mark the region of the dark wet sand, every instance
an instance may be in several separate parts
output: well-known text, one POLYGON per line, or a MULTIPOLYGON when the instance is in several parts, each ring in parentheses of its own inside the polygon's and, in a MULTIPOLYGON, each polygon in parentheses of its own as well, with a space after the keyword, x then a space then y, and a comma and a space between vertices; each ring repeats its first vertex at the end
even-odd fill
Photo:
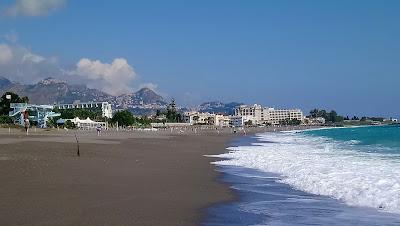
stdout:
POLYGON ((80 145, 81 157, 76 157, 76 145, 72 134, 62 135, 33 134, 28 137, 18 131, 14 134, 0 133, 0 225, 198 225, 202 217, 202 209, 214 203, 230 200, 234 197, 228 187, 215 181, 218 175, 210 161, 214 160, 202 155, 223 153, 232 135, 227 134, 178 135, 152 134, 138 135, 124 134, 104 135, 99 138, 92 134, 88 135, 80 134, 82 141, 80 145))

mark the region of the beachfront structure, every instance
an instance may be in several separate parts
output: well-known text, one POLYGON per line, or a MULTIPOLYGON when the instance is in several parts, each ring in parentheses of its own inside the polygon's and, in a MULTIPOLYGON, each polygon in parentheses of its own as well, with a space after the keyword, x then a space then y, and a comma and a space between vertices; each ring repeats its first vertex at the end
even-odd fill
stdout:
POLYGON ((244 117, 240 116, 229 116, 229 125, 236 127, 240 127, 244 126, 244 117))
POLYGON ((292 120, 296 119, 302 122, 304 118, 303 112, 299 109, 278 109, 263 107, 260 105, 256 104, 251 106, 246 105, 242 105, 235 109, 235 116, 239 116, 243 117, 245 122, 250 122, 250 120, 252 124, 264 124, 268 123, 269 124, 276 125, 280 124, 283 120, 292 120))
POLYGON ((227 127, 231 126, 240 127, 244 125, 244 117, 240 116, 227 116, 220 114, 215 114, 206 112, 202 112, 193 111, 189 112, 185 112, 183 115, 183 122, 187 123, 188 125, 203 124, 212 125, 220 127, 227 127))
POLYGON ((80 119, 77 117, 73 119, 67 119, 64 121, 70 121, 75 124, 75 125, 78 129, 87 130, 92 130, 97 128, 100 127, 104 129, 108 129, 108 124, 105 122, 98 122, 94 121, 89 118, 85 119, 80 119))
POLYGON ((315 118, 312 117, 308 118, 304 118, 304 123, 310 125, 324 125, 326 122, 325 118, 321 117, 317 117, 315 118))
POLYGON ((268 112, 264 115, 267 115, 267 122, 273 125, 277 125, 281 123, 282 121, 287 120, 299 120, 297 121, 303 122, 304 118, 303 113, 300 109, 293 109, 283 110, 271 108, 268 108, 266 111, 268 112))
POLYGON ((102 116, 108 118, 112 118, 112 107, 110 103, 106 102, 91 102, 87 103, 83 103, 65 104, 58 104, 54 105, 55 108, 62 109, 79 109, 81 108, 86 109, 101 108, 102 112, 102 116))
POLYGON ((47 121, 51 118, 60 116, 60 113, 56 113, 52 111, 54 106, 50 105, 36 105, 24 103, 11 103, 10 105, 11 111, 9 112, 9 116, 14 118, 15 123, 16 123, 22 126, 24 125, 24 116, 25 112, 29 112, 29 120, 32 122, 36 123, 38 127, 42 128, 46 128, 47 126, 47 121))
POLYGON ((247 122, 251 121, 253 125, 254 124, 262 124, 262 122, 264 122, 266 118, 264 116, 264 110, 262 106, 257 104, 255 104, 251 106, 246 105, 242 105, 235 109, 235 116, 239 116, 243 117, 244 121, 247 122))
POLYGON ((189 112, 185 112, 183 115, 183 122, 191 125, 198 124, 213 124, 215 121, 215 114, 213 114, 206 112, 200 112, 193 111, 189 112))
POLYGON ((221 127, 229 127, 231 125, 231 121, 230 116, 220 115, 221 114, 216 114, 213 121, 213 125, 221 127))

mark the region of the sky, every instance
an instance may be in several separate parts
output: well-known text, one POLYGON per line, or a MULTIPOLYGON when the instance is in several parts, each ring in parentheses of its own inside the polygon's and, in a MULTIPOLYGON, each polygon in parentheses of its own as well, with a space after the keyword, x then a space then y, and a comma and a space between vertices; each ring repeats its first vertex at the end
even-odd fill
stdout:
POLYGON ((399 91, 400 77, 400 1, 374 1, 362 0, 356 1, 334 0, 329 1, 305 0, 301 1, 271 0, 253 0, 151 1, 100 0, 96 1, 66 0, 0 0, 0 75, 24 83, 32 83, 49 76, 75 83, 84 83, 93 88, 97 88, 114 95, 135 91, 142 87, 150 87, 168 98, 175 98, 180 105, 192 106, 205 101, 242 102, 248 104, 256 103, 277 108, 301 108, 305 113, 314 108, 333 109, 344 115, 400 117, 399 91))

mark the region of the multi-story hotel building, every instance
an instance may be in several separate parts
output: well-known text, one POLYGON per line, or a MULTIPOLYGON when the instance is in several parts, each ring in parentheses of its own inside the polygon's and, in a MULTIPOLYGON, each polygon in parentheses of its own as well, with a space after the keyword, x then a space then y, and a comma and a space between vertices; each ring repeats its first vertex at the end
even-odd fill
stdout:
POLYGON ((242 105, 235 109, 235 116, 242 116, 245 122, 250 121, 251 121, 256 124, 260 124, 264 121, 265 121, 264 115, 264 111, 261 105, 258 105, 256 104, 252 106, 244 105, 242 105))
POLYGON ((292 109, 282 110, 271 108, 267 108, 268 116, 269 116, 267 122, 273 125, 277 125, 281 122, 285 120, 293 120, 295 119, 301 122, 303 122, 304 118, 303 113, 300 109, 292 109))
POLYGON ((296 119, 303 122, 303 112, 299 109, 282 109, 266 108, 256 104, 252 106, 242 105, 235 109, 235 116, 242 116, 245 122, 251 121, 254 124, 263 124, 268 123, 273 125, 277 125, 281 122, 285 120, 291 120, 296 119))
POLYGON ((110 103, 106 102, 90 102, 88 103, 83 103, 65 104, 58 104, 54 105, 55 108, 62 109, 67 109, 84 108, 88 109, 95 108, 101 108, 103 117, 111 118, 113 117, 112 112, 112 106, 110 103))
POLYGON ((244 118, 240 116, 229 116, 218 114, 214 114, 206 112, 200 112, 192 111, 190 112, 185 112, 183 115, 183 121, 191 125, 201 124, 212 125, 220 127, 227 127, 231 126, 240 127, 244 125, 244 118))

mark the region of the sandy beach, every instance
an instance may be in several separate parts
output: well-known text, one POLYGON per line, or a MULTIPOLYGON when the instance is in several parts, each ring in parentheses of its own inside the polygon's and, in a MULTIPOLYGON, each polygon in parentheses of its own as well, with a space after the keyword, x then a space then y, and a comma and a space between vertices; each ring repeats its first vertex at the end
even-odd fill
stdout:
MULTIPOLYGON (((105 131, 98 137, 95 131, 57 130, 47 131, 43 130, 31 131, 28 136, 20 129, 0 129, 0 204, 0 225, 199 225, 203 216, 203 209, 213 204, 231 200, 235 197, 228 186, 217 181, 219 174, 210 162, 214 160, 203 155, 222 154, 232 138, 245 135, 242 131, 235 134, 229 129, 219 131, 213 130, 184 130, 180 129, 160 131, 105 131), (77 147, 75 133, 79 139, 80 157, 77 156, 77 147)), ((267 129, 249 129, 247 134, 263 131, 267 129)))
POLYGON ((204 157, 205 154, 214 154, 222 152, 231 135, 222 134, 218 135, 170 135, 159 133, 134 132, 104 133, 98 138, 94 132, 82 132, 78 134, 80 141, 80 157, 76 156, 76 143, 72 132, 32 132, 28 137, 22 132, 14 130, 9 135, 7 129, 0 132, 0 204, 0 225, 194 225, 199 224, 201 217, 201 209, 213 203, 229 200, 233 197, 227 187, 216 182, 217 174, 209 163, 211 159, 204 157))

